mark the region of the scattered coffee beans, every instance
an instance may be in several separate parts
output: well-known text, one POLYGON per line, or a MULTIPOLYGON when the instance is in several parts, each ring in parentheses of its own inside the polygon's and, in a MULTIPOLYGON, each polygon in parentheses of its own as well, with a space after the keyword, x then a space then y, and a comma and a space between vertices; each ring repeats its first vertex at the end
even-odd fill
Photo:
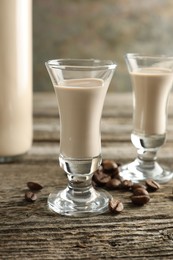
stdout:
POLYGON ((111 213, 117 214, 122 212, 124 208, 124 206, 122 202, 118 200, 111 199, 109 202, 109 209, 111 213))
POLYGON ((29 202, 35 202, 37 199, 37 195, 34 193, 30 191, 27 191, 25 194, 25 200, 29 202))
POLYGON ((160 190, 160 185, 155 181, 151 179, 147 179, 145 183, 148 191, 154 192, 158 190, 159 188, 160 190))
POLYGON ((37 191, 41 190, 43 187, 39 184, 35 182, 27 182, 27 185, 30 190, 37 191))
MULTIPOLYGON (((99 186, 110 190, 114 190, 119 189, 127 191, 132 191, 133 195, 130 197, 133 204, 141 206, 149 202, 150 201, 150 197, 148 192, 152 192, 157 191, 160 187, 160 185, 155 181, 151 179, 146 180, 145 185, 143 184, 138 183, 134 183, 130 180, 123 180, 121 176, 119 174, 119 166, 121 165, 112 160, 103 160, 103 161, 100 168, 94 173, 93 178, 93 185, 99 186)), ((109 204, 110 211, 115 213, 115 212, 119 211, 120 205, 122 206, 122 203, 116 200, 111 200, 109 204)))

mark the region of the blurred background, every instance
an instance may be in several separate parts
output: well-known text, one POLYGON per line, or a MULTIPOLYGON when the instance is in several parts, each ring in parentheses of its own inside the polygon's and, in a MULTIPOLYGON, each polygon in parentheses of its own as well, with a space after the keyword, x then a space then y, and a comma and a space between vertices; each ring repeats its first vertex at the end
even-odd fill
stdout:
POLYGON ((109 91, 131 91, 129 78, 124 59, 125 52, 140 52, 150 54, 162 54, 173 55, 173 0, 147 0, 143 1, 135 0, 33 0, 33 71, 34 91, 54 91, 44 64, 48 59, 71 58, 86 58, 109 59, 115 60, 118 65, 117 69, 110 86, 109 91))

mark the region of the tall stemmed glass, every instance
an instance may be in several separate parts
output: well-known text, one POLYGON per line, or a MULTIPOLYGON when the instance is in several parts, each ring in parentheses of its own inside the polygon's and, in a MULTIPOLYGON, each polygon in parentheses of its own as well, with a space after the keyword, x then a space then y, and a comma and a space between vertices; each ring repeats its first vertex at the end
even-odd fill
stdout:
POLYGON ((95 214, 100 214, 108 210, 108 203, 111 196, 105 191, 96 191, 92 185, 92 180, 93 172, 97 170, 101 162, 101 144, 100 123, 105 97, 111 80, 116 67, 115 63, 111 61, 105 61, 90 59, 62 59, 58 60, 51 60, 45 63, 56 93, 60 116, 60 150, 59 161, 60 165, 67 174, 68 182, 68 186, 64 189, 49 195, 48 200, 48 205, 50 209, 62 215, 81 216, 85 216, 95 214))
POLYGON ((159 56, 148 56, 136 54, 126 54, 126 62, 131 78, 133 90, 133 131, 131 135, 131 140, 134 146, 136 147, 138 156, 136 160, 131 163, 121 167, 121 176, 125 179, 130 179, 135 182, 138 182, 147 178, 151 178, 161 183, 169 181, 173 176, 172 172, 161 167, 156 160, 157 158, 157 153, 160 147, 164 144, 166 136, 166 130, 167 108, 169 93, 170 93, 173 81, 173 57, 159 56))

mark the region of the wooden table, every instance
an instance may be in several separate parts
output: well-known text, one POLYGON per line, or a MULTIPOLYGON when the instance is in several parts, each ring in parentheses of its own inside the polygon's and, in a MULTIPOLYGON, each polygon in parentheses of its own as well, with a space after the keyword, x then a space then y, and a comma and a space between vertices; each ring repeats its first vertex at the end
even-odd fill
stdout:
MULTIPOLYGON (((66 179, 65 175, 58 165, 57 161, 59 149, 59 120, 57 106, 54 93, 34 94, 34 137, 33 146, 27 155, 21 160, 12 164, 0 164, 0 259, 30 259, 34 260, 65 259, 100 259, 173 259, 173 197, 172 193, 173 181, 161 186, 160 190, 151 194, 151 201, 143 207, 137 207, 133 206, 130 200, 130 192, 112 191, 111 194, 116 198, 121 200, 124 204, 124 210, 121 214, 113 215, 110 213, 89 218, 82 218, 66 217, 55 214, 48 211, 46 203, 48 195, 55 187, 66 186, 66 179), (38 194, 38 199, 33 203, 25 202, 24 195, 27 189, 26 182, 33 181, 38 182, 45 187, 38 194)), ((107 94, 107 96, 104 108, 101 127, 102 131, 102 153, 104 159, 113 159, 118 162, 123 163, 131 161, 136 155, 136 151, 130 140, 130 135, 132 127, 132 98, 131 94, 114 94, 107 94)), ((160 150, 158 156, 160 162, 165 164, 173 169, 173 97, 172 95, 169 104, 168 132, 166 144, 160 150)))

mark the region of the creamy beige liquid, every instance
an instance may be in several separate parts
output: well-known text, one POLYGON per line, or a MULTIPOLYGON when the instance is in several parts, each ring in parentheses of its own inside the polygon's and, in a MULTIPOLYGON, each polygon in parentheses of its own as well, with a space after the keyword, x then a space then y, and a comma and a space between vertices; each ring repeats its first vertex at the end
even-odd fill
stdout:
POLYGON ((146 68, 131 73, 132 82, 134 93, 134 131, 138 133, 149 135, 156 134, 164 134, 166 131, 166 112, 168 97, 172 86, 173 80, 173 73, 169 70, 164 69, 160 68, 146 68))
POLYGON ((32 23, 31 18, 32 8, 32 4, 31 0, 0 0, 0 79, 0 157, 9 157, 19 155, 25 153, 30 148, 32 141, 32 54, 31 29, 32 23))
POLYGON ((108 86, 108 84, 104 84, 104 82, 99 79, 87 78, 85 79, 67 80, 63 82, 63 85, 54 86, 58 101, 59 108, 61 120, 60 147, 60 152, 63 156, 67 157, 76 158, 87 158, 97 156, 101 153, 101 144, 100 127, 100 123, 103 105, 108 86))

